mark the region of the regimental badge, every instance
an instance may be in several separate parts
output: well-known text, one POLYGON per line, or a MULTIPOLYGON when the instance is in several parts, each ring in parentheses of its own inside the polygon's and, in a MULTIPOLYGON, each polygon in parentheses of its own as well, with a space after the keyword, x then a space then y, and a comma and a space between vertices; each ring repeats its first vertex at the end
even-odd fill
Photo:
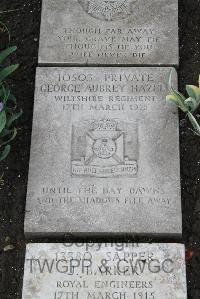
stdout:
POLYGON ((138 127, 137 122, 124 122, 119 120, 109 119, 103 119, 99 120, 94 120, 78 122, 74 123, 72 127, 72 168, 71 170, 72 176, 82 176, 105 177, 121 177, 125 176, 130 177, 136 177, 138 170, 138 127))
POLYGON ((137 1, 129 0, 78 0, 79 2, 83 7, 87 13, 96 18, 105 20, 110 21, 118 19, 122 19, 128 16, 132 13, 133 9, 133 3, 137 1))

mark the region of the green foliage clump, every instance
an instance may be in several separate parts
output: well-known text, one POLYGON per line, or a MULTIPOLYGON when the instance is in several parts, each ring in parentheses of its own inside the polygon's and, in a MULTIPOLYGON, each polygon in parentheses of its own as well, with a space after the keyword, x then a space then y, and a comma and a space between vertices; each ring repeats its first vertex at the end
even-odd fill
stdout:
POLYGON ((169 78, 169 82, 170 94, 166 96, 166 101, 170 103, 174 104, 180 108, 187 116, 193 128, 193 132, 197 135, 200 136, 200 126, 197 120, 194 115, 195 111, 197 111, 198 108, 200 104, 200 75, 199 78, 199 87, 192 85, 186 85, 186 89, 188 96, 189 97, 186 97, 181 93, 173 88, 171 83, 172 79, 172 70, 169 78))
POLYGON ((10 151, 11 147, 10 142, 15 138, 17 134, 17 130, 14 126, 14 122, 22 115, 22 111, 17 112, 17 102, 15 96, 11 92, 10 88, 8 84, 5 80, 17 69, 19 65, 15 64, 4 67, 3 68, 3 64, 7 57, 16 51, 17 47, 13 46, 14 47, 8 47, 4 50, 0 52, 0 161, 4 160, 8 155, 10 151))

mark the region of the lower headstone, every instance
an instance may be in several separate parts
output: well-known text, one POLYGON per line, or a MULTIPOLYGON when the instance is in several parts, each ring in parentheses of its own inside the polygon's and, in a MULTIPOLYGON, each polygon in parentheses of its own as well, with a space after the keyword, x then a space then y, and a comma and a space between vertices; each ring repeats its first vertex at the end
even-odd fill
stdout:
POLYGON ((162 243, 154 244, 113 243, 90 243, 74 244, 70 243, 64 244, 30 244, 27 246, 24 276, 23 292, 22 299, 129 299, 187 299, 186 278, 184 245, 179 244, 166 244, 162 243))
MULTIPOLYGON (((29 177, 26 212, 25 231, 26 235, 62 235, 68 233, 121 233, 181 236, 182 228, 180 184, 179 157, 178 117, 176 107, 166 104, 165 97, 168 92, 167 81, 168 74, 171 68, 125 68, 115 67, 93 68, 74 67, 68 68, 37 68, 35 101, 29 177)), ((174 85, 178 84, 174 75, 174 85)))

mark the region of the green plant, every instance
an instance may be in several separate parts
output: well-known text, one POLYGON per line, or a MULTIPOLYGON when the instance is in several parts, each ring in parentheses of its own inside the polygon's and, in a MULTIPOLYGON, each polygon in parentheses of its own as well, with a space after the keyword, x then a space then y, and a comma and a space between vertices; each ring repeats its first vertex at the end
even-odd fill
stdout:
POLYGON ((19 65, 15 64, 4 67, 3 68, 3 64, 7 57, 16 51, 17 47, 13 46, 14 47, 8 47, 4 50, 0 52, 0 161, 4 160, 8 155, 10 151, 11 147, 10 142, 15 138, 17 134, 17 130, 14 126, 14 122, 22 115, 22 110, 16 113, 17 107, 17 102, 15 96, 11 92, 10 88, 8 84, 5 80, 17 69, 19 65))
POLYGON ((4 181, 3 178, 4 174, 3 173, 0 177, 0 189, 1 191, 1 187, 4 185, 4 181))
POLYGON ((197 120, 194 115, 195 112, 198 108, 200 104, 200 75, 199 78, 199 87, 192 85, 186 85, 186 90, 188 95, 187 99, 181 92, 175 90, 172 86, 172 72, 171 70, 169 78, 169 82, 170 94, 166 96, 166 101, 170 103, 174 104, 180 108, 187 116, 193 128, 193 132, 197 135, 200 136, 200 126, 197 120))

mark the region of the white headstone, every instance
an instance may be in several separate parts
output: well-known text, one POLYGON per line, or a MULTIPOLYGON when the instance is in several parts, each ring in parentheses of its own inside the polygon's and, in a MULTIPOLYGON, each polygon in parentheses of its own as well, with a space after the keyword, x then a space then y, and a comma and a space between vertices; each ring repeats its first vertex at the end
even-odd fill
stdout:
POLYGON ((180 187, 178 121, 177 108, 166 104, 165 97, 167 93, 167 78, 170 68, 47 68, 37 68, 35 101, 29 177, 26 212, 25 233, 31 235, 55 235, 70 233, 122 233, 160 235, 181 235, 182 227, 180 187))
POLYGON ((30 244, 27 246, 22 299, 128 299, 187 299, 184 246, 180 244, 131 244, 121 243, 112 244, 108 243, 64 244, 30 244))
POLYGON ((152 0, 148 1, 134 0, 116 0, 112 1, 96 0, 43 0, 40 41, 39 58, 39 64, 66 65, 76 64, 79 65, 113 65, 117 64, 124 65, 178 65, 179 56, 178 45, 178 0, 152 0))

